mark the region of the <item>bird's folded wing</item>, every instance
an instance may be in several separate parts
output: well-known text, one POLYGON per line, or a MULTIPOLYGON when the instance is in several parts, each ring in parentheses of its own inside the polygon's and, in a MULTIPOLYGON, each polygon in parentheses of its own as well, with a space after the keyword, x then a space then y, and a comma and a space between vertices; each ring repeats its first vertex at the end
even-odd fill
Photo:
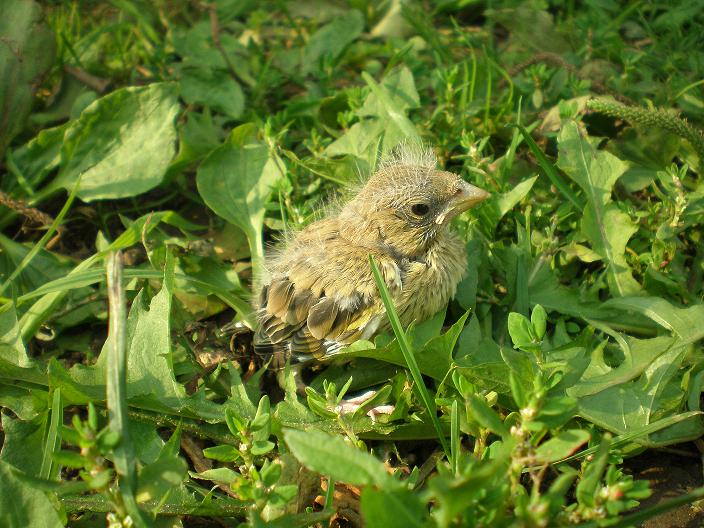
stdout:
MULTIPOLYGON (((293 265, 286 273, 275 277, 260 293, 258 318, 259 326, 254 337, 255 351, 261 355, 283 352, 288 358, 300 360, 319 359, 362 337, 368 337, 375 331, 384 315, 384 311, 369 267, 367 253, 359 252, 358 258, 346 254, 337 259, 329 254, 318 263, 308 260, 305 266, 293 265)), ((393 291, 401 288, 401 272, 397 264, 388 256, 379 254, 378 259, 385 281, 393 291)))

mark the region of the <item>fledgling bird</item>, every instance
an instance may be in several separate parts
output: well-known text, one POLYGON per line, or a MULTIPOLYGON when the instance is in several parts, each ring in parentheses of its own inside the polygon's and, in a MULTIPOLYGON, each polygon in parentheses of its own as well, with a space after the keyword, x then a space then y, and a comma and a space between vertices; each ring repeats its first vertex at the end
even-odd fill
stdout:
POLYGON ((375 257, 403 325, 426 319, 441 309, 454 294, 466 268, 466 255, 463 241, 449 229, 450 222, 456 215, 488 198, 487 192, 466 182, 458 175, 437 169, 436 157, 429 151, 405 147, 386 160, 357 193, 338 212, 312 223, 283 244, 267 262, 268 277, 263 282, 258 299, 258 326, 253 341, 255 351, 262 356, 276 355, 279 364, 289 358, 294 362, 325 359, 358 339, 368 339, 389 326, 388 319, 369 264, 369 254, 375 257))

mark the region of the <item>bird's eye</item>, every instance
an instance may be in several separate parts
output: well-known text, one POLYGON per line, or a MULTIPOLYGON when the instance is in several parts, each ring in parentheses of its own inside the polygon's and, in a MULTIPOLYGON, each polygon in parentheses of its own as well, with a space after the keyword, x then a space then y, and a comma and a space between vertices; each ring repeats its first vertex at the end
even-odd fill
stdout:
POLYGON ((411 206, 411 212, 415 215, 419 217, 423 217, 423 216, 427 215, 430 210, 430 208, 428 204, 422 203, 418 203, 411 206))

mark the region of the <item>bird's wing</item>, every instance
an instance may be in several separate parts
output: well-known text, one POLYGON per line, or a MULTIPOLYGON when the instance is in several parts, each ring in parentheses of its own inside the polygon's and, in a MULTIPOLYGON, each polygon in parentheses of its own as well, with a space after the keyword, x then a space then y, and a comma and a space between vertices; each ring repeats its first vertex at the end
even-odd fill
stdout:
MULTIPOLYGON (((293 251, 291 264, 275 275, 269 284, 263 287, 260 293, 258 319, 259 325, 254 337, 254 348, 259 355, 281 354, 299 361, 322 358, 335 352, 345 345, 361 338, 368 338, 375 332, 384 317, 384 309, 377 292, 368 260, 368 255, 371 251, 346 244, 331 244, 320 251, 318 246, 307 245, 298 253, 293 251)), ((375 255, 386 283, 393 292, 401 289, 402 274, 400 268, 390 256, 377 251, 375 255)))

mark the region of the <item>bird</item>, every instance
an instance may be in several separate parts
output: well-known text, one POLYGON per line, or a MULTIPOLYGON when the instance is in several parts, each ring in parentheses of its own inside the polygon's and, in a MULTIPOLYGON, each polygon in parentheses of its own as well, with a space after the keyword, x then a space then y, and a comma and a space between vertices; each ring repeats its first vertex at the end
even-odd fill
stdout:
POLYGON ((368 339, 389 328, 389 321, 370 266, 369 255, 375 258, 403 326, 427 319, 444 307, 454 295, 467 267, 465 244, 450 228, 450 223, 457 215, 487 199, 490 193, 463 180, 461 176, 437 168, 437 159, 431 149, 416 145, 402 145, 381 162, 378 168, 345 204, 280 242, 267 259, 255 303, 257 324, 253 339, 254 353, 265 358, 274 357, 277 365, 326 360, 357 340, 368 339))

